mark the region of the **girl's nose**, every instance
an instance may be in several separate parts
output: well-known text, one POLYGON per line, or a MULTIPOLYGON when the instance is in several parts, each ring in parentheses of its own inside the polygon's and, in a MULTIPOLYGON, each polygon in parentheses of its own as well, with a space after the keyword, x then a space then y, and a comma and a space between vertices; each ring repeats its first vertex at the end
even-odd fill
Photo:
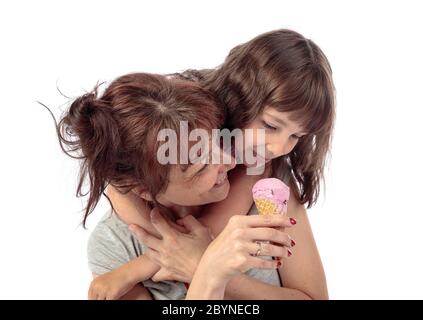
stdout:
POLYGON ((279 157, 287 154, 291 151, 293 146, 292 145, 289 141, 289 138, 283 137, 279 137, 277 140, 271 141, 266 146, 268 151, 273 154, 274 158, 279 157))

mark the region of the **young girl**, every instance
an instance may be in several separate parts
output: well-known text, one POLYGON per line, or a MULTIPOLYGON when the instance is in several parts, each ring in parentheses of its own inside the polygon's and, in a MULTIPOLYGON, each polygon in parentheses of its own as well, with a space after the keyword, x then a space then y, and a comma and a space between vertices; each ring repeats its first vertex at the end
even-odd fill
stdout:
MULTIPOLYGON (((328 61, 322 52, 313 42, 291 30, 278 30, 261 35, 254 39, 233 49, 223 64, 215 70, 185 72, 180 77, 201 82, 203 86, 216 93, 225 106, 227 128, 257 129, 262 128, 266 130, 266 153, 265 160, 272 165, 271 175, 288 179, 293 193, 288 206, 288 215, 297 217, 299 224, 288 232, 292 238, 301 239, 294 257, 286 261, 279 271, 285 288, 272 288, 255 283, 269 295, 265 298, 300 297, 323 298, 328 297, 324 274, 303 205, 307 203, 309 208, 317 201, 326 155, 329 149, 335 114, 334 108, 335 102, 331 71, 328 61)), ((116 211, 129 223, 138 223, 151 234, 155 234, 148 221, 141 221, 140 214, 129 199, 115 193, 112 198, 116 211)), ((228 220, 221 219, 222 209, 219 203, 208 207, 216 206, 217 210, 202 215, 202 223, 214 227, 214 235, 218 234, 228 220)), ((253 298, 246 293, 252 282, 240 277, 240 281, 229 283, 228 289, 235 291, 235 298, 253 298)), ((172 255, 164 254, 157 242, 153 252, 159 252, 154 256, 156 261, 168 270, 172 264, 172 255)), ((192 271, 174 270, 166 274, 169 279, 181 279, 183 273, 189 280, 192 271)), ((252 206, 250 186, 243 189, 241 182, 240 191, 246 201, 246 207, 252 206)), ((231 191, 224 204, 229 207, 240 197, 231 191)), ((242 173, 230 182, 235 186, 237 181, 246 176, 242 173)), ((140 240, 147 240, 146 233, 138 229, 140 240)), ((186 260, 190 260, 190 249, 186 248, 186 260)), ((235 213, 240 214, 248 213, 247 209, 235 213)), ((249 147, 257 148, 254 144, 249 147)))

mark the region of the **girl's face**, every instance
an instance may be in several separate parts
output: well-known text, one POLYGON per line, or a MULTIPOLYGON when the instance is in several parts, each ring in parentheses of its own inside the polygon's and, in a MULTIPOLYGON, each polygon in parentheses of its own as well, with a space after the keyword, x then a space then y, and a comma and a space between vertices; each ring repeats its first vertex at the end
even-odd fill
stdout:
MULTIPOLYGON (((257 150, 258 143, 257 134, 257 129, 265 129, 265 157, 264 161, 267 163, 276 158, 290 153, 298 142, 301 137, 307 134, 298 124, 290 120, 290 112, 280 112, 272 107, 267 107, 255 120, 242 130, 253 129, 253 134, 254 138, 250 144, 245 146, 245 149, 252 148, 253 150, 257 150)), ((252 164, 248 164, 247 166, 252 166, 252 164)))
MULTIPOLYGON (((172 165, 169 175, 169 182, 165 192, 159 193, 156 198, 163 205, 169 207, 173 205, 182 206, 196 206, 221 201, 227 197, 230 187, 227 177, 227 172, 235 167, 236 163, 233 157, 230 164, 212 164, 210 160, 208 165, 199 163, 190 165, 183 171, 179 165, 172 165)), ((223 152, 220 147, 211 148, 208 156, 211 160, 212 155, 212 151, 219 153, 219 157, 223 157, 223 152)))

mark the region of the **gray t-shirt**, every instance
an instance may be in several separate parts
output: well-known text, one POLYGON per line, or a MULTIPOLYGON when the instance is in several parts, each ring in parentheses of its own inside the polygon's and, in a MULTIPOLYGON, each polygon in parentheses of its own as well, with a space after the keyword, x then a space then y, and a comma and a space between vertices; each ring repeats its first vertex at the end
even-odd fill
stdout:
MULTIPOLYGON (((113 270, 125 264, 139 256, 145 252, 145 247, 132 234, 128 229, 128 227, 111 209, 99 222, 91 234, 88 243, 88 248, 87 252, 89 269, 96 274, 103 274, 113 270)), ((142 283, 151 293, 156 300, 179 300, 184 299, 187 291, 183 283, 169 281, 157 282, 147 280, 142 283)), ((277 286, 281 286, 278 271, 271 269, 251 269, 245 274, 263 282, 277 286)), ((248 214, 257 214, 254 204, 248 214)), ((261 257, 265 259, 271 257, 261 257)))

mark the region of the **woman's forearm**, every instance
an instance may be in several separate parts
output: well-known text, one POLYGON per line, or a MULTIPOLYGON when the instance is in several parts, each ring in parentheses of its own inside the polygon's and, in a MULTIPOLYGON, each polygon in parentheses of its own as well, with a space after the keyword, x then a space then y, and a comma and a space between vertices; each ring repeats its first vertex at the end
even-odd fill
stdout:
POLYGON ((240 275, 230 280, 226 287, 224 298, 228 300, 308 300, 312 299, 310 296, 300 290, 274 286, 244 275, 240 275))

